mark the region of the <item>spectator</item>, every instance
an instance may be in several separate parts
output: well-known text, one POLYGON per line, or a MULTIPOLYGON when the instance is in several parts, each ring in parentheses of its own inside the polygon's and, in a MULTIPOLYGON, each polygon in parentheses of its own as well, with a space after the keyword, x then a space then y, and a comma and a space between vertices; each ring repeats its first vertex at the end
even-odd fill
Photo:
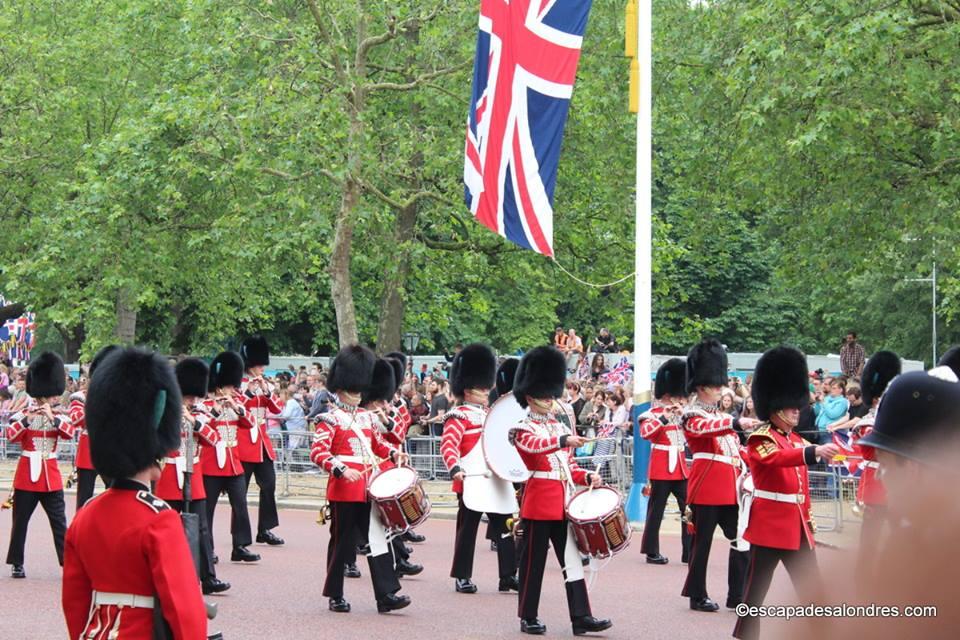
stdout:
POLYGON ((413 421, 418 424, 418 431, 422 428, 421 421, 429 415, 429 409, 425 401, 424 396, 415 389, 410 399, 410 411, 413 421))
POLYGON ((11 412, 16 412, 24 410, 28 405, 30 398, 26 391, 26 380, 25 372, 21 370, 14 373, 14 391, 11 406, 11 412))
POLYGON ((596 389, 590 402, 585 405, 580 414, 580 423, 590 438, 593 435, 597 426, 603 419, 606 407, 605 405, 607 394, 601 389, 596 389))
POLYGON ((859 378, 862 372, 865 362, 865 353, 863 348, 857 340, 857 333, 852 331, 846 335, 845 341, 840 350, 840 361, 842 374, 848 378, 859 378))
POLYGON ((0 430, 8 426, 9 418, 11 414, 10 408, 12 404, 12 395, 10 390, 8 387, 0 388, 0 430))
POLYGON ((293 387, 287 386, 280 390, 280 400, 283 406, 281 413, 271 417, 280 422, 280 430, 294 433, 288 436, 287 449, 298 449, 301 443, 302 432, 306 432, 306 418, 302 407, 296 399, 293 387))
POLYGON ((430 411, 428 419, 432 422, 431 433, 437 437, 442 436, 443 422, 437 419, 444 415, 449 409, 450 404, 447 395, 447 382, 442 379, 438 378, 432 380, 429 391, 431 399, 430 402, 430 411))
POLYGON ((563 352, 567 359, 567 367, 569 372, 575 372, 580 358, 584 352, 582 340, 576 333, 574 329, 570 329, 568 332, 563 352))
POLYGON ((566 392, 564 397, 564 401, 571 405, 575 417, 578 417, 585 403, 585 401, 581 394, 581 389, 580 384, 572 380, 568 380, 566 384, 566 392))
POLYGON ((833 425, 832 430, 850 429, 857 425, 861 418, 865 416, 870 409, 862 402, 862 393, 861 389, 858 385, 852 384, 846 388, 845 395, 849 405, 847 415, 848 419, 833 425))
POLYGON ((603 355, 599 353, 595 354, 591 364, 589 377, 593 381, 599 381, 600 377, 608 372, 603 355))
POLYGON ((721 393, 719 404, 719 408, 720 412, 732 415, 736 419, 738 410, 735 401, 733 392, 728 389, 724 389, 721 393))
POLYGON ((617 347, 614 336, 605 328, 601 328, 598 335, 595 339, 593 347, 593 351, 597 353, 614 353, 617 351, 617 347))
POLYGON ((559 350, 563 351, 565 349, 567 337, 562 327, 556 327, 555 332, 553 339, 553 346, 559 350))
POLYGON ((310 390, 312 394, 312 399, 308 416, 309 420, 313 420, 319 415, 325 413, 330 410, 330 406, 334 399, 332 394, 325 388, 326 376, 322 374, 318 374, 313 378, 314 386, 310 390))
POLYGON ((625 406, 625 397, 622 390, 616 389, 605 396, 603 417, 599 425, 597 435, 600 439, 595 446, 593 462, 596 473, 602 473, 605 467, 609 467, 609 473, 612 480, 617 480, 614 476, 616 469, 614 464, 608 465, 616 451, 617 443, 629 432, 631 424, 628 411, 625 406))
POLYGON ((8 372, 8 367, 4 364, 0 364, 0 390, 6 389, 10 384, 10 380, 8 372))
POLYGON ((742 409, 739 414, 739 417, 751 418, 752 419, 757 419, 757 415, 754 406, 753 398, 748 395, 744 400, 742 409))
POLYGON ((426 378, 428 375, 428 365, 425 363, 423 363, 418 376, 421 384, 426 384, 426 378))
POLYGON ((728 385, 733 395, 733 398, 738 408, 742 405, 744 398, 750 395, 747 386, 742 382, 738 376, 729 376, 728 385))
POLYGON ((845 421, 849 404, 843 394, 844 388, 841 380, 832 380, 828 396, 818 394, 817 401, 814 406, 815 422, 820 443, 829 443, 832 439, 828 432, 830 426, 841 420, 845 421))

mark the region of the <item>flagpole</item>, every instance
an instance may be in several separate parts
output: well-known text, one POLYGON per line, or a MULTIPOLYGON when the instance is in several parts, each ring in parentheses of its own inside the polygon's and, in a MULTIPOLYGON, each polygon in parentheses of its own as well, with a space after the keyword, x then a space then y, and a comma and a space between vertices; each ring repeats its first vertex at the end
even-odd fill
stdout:
POLYGON ((647 498, 641 492, 647 482, 650 451, 650 444, 640 437, 638 416, 649 408, 652 396, 650 386, 651 379, 652 269, 652 41, 652 0, 638 0, 636 4, 637 36, 636 62, 638 73, 638 81, 634 89, 639 94, 631 97, 637 101, 636 153, 635 288, 634 313, 634 405, 633 411, 634 453, 633 481, 626 505, 626 511, 629 521, 645 521, 647 498))

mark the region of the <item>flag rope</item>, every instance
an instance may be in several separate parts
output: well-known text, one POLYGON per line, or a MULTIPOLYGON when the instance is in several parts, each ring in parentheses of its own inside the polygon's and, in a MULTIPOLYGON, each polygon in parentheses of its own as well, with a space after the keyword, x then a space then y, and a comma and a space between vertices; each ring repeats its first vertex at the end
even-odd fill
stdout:
POLYGON ((617 285, 634 277, 636 273, 636 271, 631 272, 631 273, 611 282, 602 284, 593 283, 580 278, 569 271, 558 262, 555 258, 550 258, 556 267, 572 279, 577 282, 586 286, 597 288, 608 288, 617 285))

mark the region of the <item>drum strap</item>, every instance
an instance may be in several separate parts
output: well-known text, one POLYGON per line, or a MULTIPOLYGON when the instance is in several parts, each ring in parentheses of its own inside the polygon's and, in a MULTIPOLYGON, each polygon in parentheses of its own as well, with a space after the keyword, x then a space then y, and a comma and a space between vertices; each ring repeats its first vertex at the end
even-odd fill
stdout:
POLYGON ((361 428, 357 425, 356 418, 356 412, 351 417, 351 421, 348 427, 358 439, 361 445, 365 466, 375 467, 376 458, 373 453, 369 440, 361 428))

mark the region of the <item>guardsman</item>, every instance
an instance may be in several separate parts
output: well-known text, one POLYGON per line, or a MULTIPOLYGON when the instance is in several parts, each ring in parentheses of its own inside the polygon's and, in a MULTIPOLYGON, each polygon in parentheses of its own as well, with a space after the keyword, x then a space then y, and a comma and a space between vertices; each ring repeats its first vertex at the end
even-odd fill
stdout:
MULTIPOLYGON (((371 384, 362 392, 361 407, 370 414, 372 428, 379 432, 384 441, 398 450, 402 450, 408 424, 392 404, 396 394, 397 367, 401 364, 392 358, 381 358, 376 361, 371 384)), ((417 575, 423 571, 423 566, 409 561, 410 553, 400 536, 394 536, 390 542, 393 555, 395 571, 399 577, 417 575)), ((377 467, 382 471, 396 467, 392 461, 386 459, 377 467)))
POLYGON ((246 376, 241 380, 241 390, 249 419, 254 423, 253 428, 240 434, 238 448, 248 491, 251 478, 255 476, 260 490, 256 542, 276 546, 284 544, 283 540, 270 531, 280 524, 276 500, 276 475, 274 465, 276 457, 274 446, 267 432, 266 416, 280 414, 282 409, 275 401, 269 384, 263 377, 264 369, 269 363, 269 345, 263 337, 255 336, 243 341, 240 354, 244 360, 246 376))
POLYGON ((367 494, 367 483, 380 458, 402 463, 405 456, 384 442, 378 430, 373 428, 371 417, 360 405, 363 391, 371 384, 377 356, 367 348, 356 344, 342 348, 331 365, 326 386, 336 397, 335 407, 319 416, 310 459, 329 475, 326 495, 331 511, 331 526, 327 557, 327 573, 322 595, 329 599, 329 610, 336 612, 349 612, 351 608, 343 595, 344 568, 355 549, 359 530, 366 529, 370 547, 368 560, 378 612, 385 613, 408 606, 411 601, 407 595, 397 595, 401 587, 393 565, 385 529, 377 515, 372 514, 367 494))
MULTIPOLYGON (((666 504, 671 493, 675 497, 681 514, 685 512, 687 489, 687 469, 685 457, 685 440, 680 420, 685 400, 685 362, 679 358, 672 358, 661 365, 657 372, 654 387, 655 401, 651 409, 640 416, 640 436, 651 442, 651 450, 648 474, 650 493, 641 546, 641 550, 646 556, 646 563, 660 565, 668 564, 668 559, 660 553, 659 532, 666 504)), ((686 524, 681 521, 682 563, 688 563, 691 538, 686 524)))
MULTIPOLYGON (((78 439, 74 466, 76 471, 77 479, 76 510, 78 510, 93 496, 97 474, 94 468, 89 451, 89 444, 85 422, 85 400, 86 388, 70 396, 69 415, 78 439)), ((100 362, 110 353, 119 347, 113 345, 108 345, 99 351, 92 360, 87 373, 87 386, 100 362)))
MULTIPOLYGON (((397 393, 393 403, 395 414, 395 422, 399 428, 394 430, 386 440, 392 444, 398 445, 405 439, 408 432, 413 423, 413 418, 406 403, 401 395, 401 391, 406 373, 408 359, 406 355, 399 351, 388 352, 385 357, 400 364, 400 368, 396 372, 396 364, 394 364, 397 381, 397 393)), ((400 537, 401 541, 405 541, 413 543, 422 543, 426 541, 426 536, 410 529, 400 537)), ((408 558, 410 554, 405 554, 408 558)))
POLYGON ((97 640, 165 637, 200 639, 206 637, 206 611, 186 537, 178 513, 149 491, 150 483, 160 478, 159 459, 179 447, 182 401, 172 369, 164 359, 150 352, 123 348, 106 357, 90 383, 86 403, 86 417, 93 463, 100 473, 113 479, 110 488, 87 503, 74 519, 67 534, 62 585, 62 605, 70 637, 97 640), (160 617, 169 635, 155 635, 160 617))
POLYGON ((212 426, 213 416, 201 408, 200 404, 208 392, 209 368, 201 359, 187 358, 177 363, 174 370, 183 401, 183 411, 181 423, 180 447, 167 453, 163 459, 162 473, 155 487, 155 494, 178 512, 183 512, 185 506, 185 475, 191 473, 189 511, 198 515, 200 541, 200 575, 203 594, 219 593, 229 589, 231 584, 218 580, 213 562, 213 545, 207 518, 206 496, 200 459, 200 451, 206 447, 215 447, 219 441, 219 433, 212 426), (189 465, 187 455, 187 446, 191 438, 194 442, 191 453, 193 462, 189 465))
POLYGON ((752 428, 758 421, 746 418, 737 419, 720 411, 718 407, 722 388, 727 382, 727 356, 724 347, 717 340, 708 339, 694 346, 688 354, 686 362, 686 391, 695 395, 685 408, 681 421, 693 459, 688 482, 688 512, 685 517, 693 535, 688 573, 682 595, 689 598, 691 610, 715 612, 720 606, 708 597, 706 585, 706 572, 715 530, 720 525, 725 537, 731 541, 728 563, 728 581, 727 608, 734 608, 742 601, 744 581, 748 555, 735 547, 738 534, 738 506, 737 481, 741 471, 740 444, 737 431, 752 428))
MULTIPOLYGON (((838 453, 836 444, 813 445, 793 431, 799 422, 800 410, 809 404, 808 370, 805 355, 794 348, 781 346, 767 351, 756 363, 752 393, 758 418, 764 422, 747 437, 746 456, 754 487, 751 504, 741 514, 747 521, 743 538, 750 543, 748 577, 744 602, 750 606, 762 606, 778 564, 783 562, 803 602, 812 602, 818 580, 814 546, 814 521, 808 479, 807 466, 820 462, 828 462, 838 453)), ((742 615, 737 621, 733 637, 752 639, 759 638, 759 619, 742 615)))
POLYGON ((218 431, 219 439, 215 446, 202 448, 201 459, 203 480, 206 497, 208 526, 212 535, 215 512, 219 496, 225 491, 231 506, 231 525, 232 545, 231 562, 255 562, 260 560, 260 556, 249 551, 247 547, 252 543, 252 539, 247 500, 247 486, 238 447, 240 438, 254 426, 250 420, 244 405, 244 398, 239 392, 243 371, 243 359, 237 352, 221 352, 211 362, 209 387, 211 394, 203 403, 203 409, 213 416, 212 427, 218 431))
MULTIPOLYGON (((887 523, 886 504, 886 492, 879 473, 879 464, 876 459, 876 451, 871 447, 861 448, 863 459, 861 466, 863 470, 858 488, 857 501, 863 505, 863 517, 860 540, 860 553, 858 557, 858 570, 866 583, 872 573, 870 566, 873 553, 887 523)), ((881 397, 891 381, 901 373, 902 367, 900 356, 890 351, 877 351, 868 361, 863 370, 861 384, 863 402, 870 408, 868 412, 853 428, 854 435, 862 439, 872 431, 881 397)))
POLYGON ((553 347, 535 347, 524 356, 517 370, 513 392, 519 404, 528 410, 528 416, 510 433, 521 457, 532 474, 526 485, 520 512, 526 543, 521 549, 519 581, 520 585, 518 610, 521 632, 536 635, 546 634, 546 626, 538 617, 543 576, 549 547, 553 546, 564 576, 569 613, 575 635, 602 631, 612 626, 611 620, 595 618, 592 614, 580 555, 566 516, 565 507, 574 485, 600 486, 602 480, 599 474, 588 472, 577 465, 573 457, 573 450, 584 444, 584 439, 574 434, 555 417, 554 402, 563 394, 566 375, 565 357, 553 347))
POLYGON ((26 376, 26 390, 31 399, 26 409, 13 415, 6 431, 7 442, 20 444, 22 450, 15 472, 13 484, 13 523, 6 564, 12 565, 12 578, 25 578, 24 561, 24 549, 29 521, 37 505, 41 505, 46 513, 51 527, 59 563, 63 565, 64 536, 67 529, 62 479, 57 463, 57 448, 60 439, 73 439, 74 429, 68 415, 56 410, 55 405, 65 391, 66 377, 64 366, 59 356, 46 351, 30 363, 26 376))
POLYGON ((481 445, 481 436, 488 409, 487 404, 490 391, 493 387, 497 363, 495 354, 487 345, 471 343, 456 354, 452 363, 450 381, 452 393, 461 402, 447 414, 442 434, 441 451, 446 466, 453 480, 453 490, 458 496, 458 510, 453 562, 450 575, 455 579, 455 590, 459 593, 475 593, 478 587, 471 581, 477 533, 482 514, 486 513, 491 526, 497 534, 498 549, 499 592, 506 592, 520 589, 516 574, 516 554, 514 541, 507 523, 518 507, 512 484, 493 475, 486 463, 481 445))

